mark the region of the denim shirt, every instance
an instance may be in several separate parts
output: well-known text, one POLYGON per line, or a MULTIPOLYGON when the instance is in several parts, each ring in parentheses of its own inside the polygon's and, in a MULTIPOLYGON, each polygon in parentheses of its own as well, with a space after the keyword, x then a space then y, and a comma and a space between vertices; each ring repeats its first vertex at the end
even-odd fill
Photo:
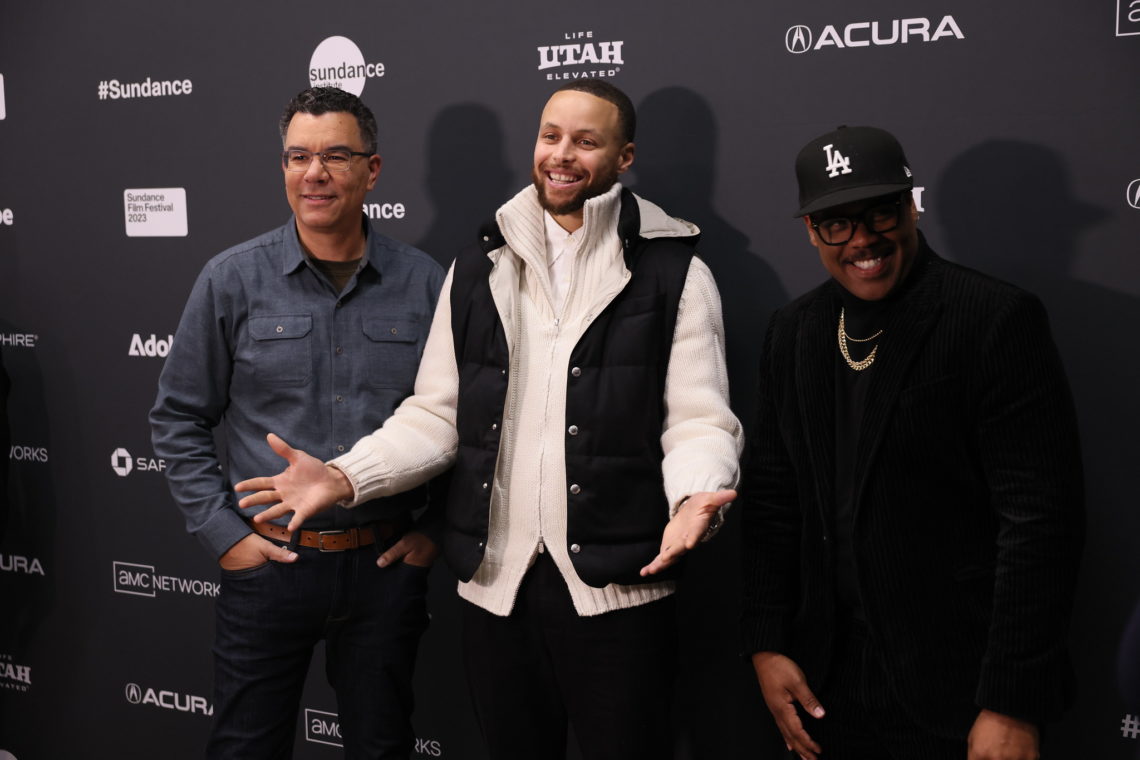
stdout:
MULTIPOLYGON (((412 389, 444 274, 440 266, 423 252, 378 233, 365 220, 366 254, 361 267, 339 294, 303 253, 292 218, 286 225, 223 252, 208 262, 193 287, 160 378, 156 403, 150 415, 155 453, 166 460, 166 475, 175 501, 183 512, 188 529, 217 557, 251 532, 244 520, 264 508, 238 509, 232 484, 251 477, 277 474, 287 463, 272 452, 264 438, 269 431, 320 459, 330 459, 348 450, 358 439, 380 427, 412 389), (215 443, 214 428, 221 425, 224 466, 215 443)), ((349 510, 338 506, 307 521, 305 529, 325 530, 399 518, 425 503, 423 488, 397 496, 371 501, 349 510)))

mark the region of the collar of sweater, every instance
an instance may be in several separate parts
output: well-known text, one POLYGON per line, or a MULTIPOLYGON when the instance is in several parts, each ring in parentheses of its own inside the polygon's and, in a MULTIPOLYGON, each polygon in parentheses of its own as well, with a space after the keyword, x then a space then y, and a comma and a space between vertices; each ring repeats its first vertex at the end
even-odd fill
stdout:
MULTIPOLYGON (((539 201, 536 188, 530 184, 497 210, 496 217, 500 230, 511 251, 532 269, 546 270, 545 228, 544 211, 539 201)), ((615 254, 620 252, 620 243, 616 233, 622 186, 616 182, 607 192, 586 201, 583 208, 583 226, 580 231, 581 237, 577 250, 577 257, 591 256, 600 249, 608 249, 615 254)))

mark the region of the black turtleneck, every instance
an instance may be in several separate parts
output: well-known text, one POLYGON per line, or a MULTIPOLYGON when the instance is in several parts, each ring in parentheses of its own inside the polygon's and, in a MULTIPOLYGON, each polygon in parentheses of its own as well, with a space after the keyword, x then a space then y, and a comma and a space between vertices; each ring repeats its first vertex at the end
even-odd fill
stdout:
POLYGON ((877 301, 867 301, 858 298, 836 283, 843 311, 848 352, 853 362, 864 360, 875 347, 879 347, 875 362, 859 372, 849 366, 839 350, 837 337, 834 349, 836 361, 835 405, 835 515, 836 588, 841 608, 858 619, 864 619, 855 570, 853 535, 856 488, 860 479, 855 467, 863 415, 872 374, 878 370, 878 356, 890 350, 890 335, 886 327, 895 304, 915 280, 926 260, 924 240, 902 286, 885 298, 877 301), (884 332, 873 340, 862 342, 850 340, 868 338, 880 330, 884 332))

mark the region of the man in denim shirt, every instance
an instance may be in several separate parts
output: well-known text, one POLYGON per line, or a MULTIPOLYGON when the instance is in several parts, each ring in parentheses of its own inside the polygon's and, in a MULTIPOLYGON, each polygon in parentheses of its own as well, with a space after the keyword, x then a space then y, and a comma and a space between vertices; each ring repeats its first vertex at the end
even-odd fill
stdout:
POLYGON ((151 420, 155 453, 166 460, 169 485, 190 530, 218 560, 223 580, 216 610, 214 726, 207 753, 210 758, 290 757, 299 703, 314 644, 326 640, 327 676, 336 693, 346 757, 407 758, 413 749, 411 679, 418 641, 427 623, 425 600, 427 570, 437 553, 434 542, 412 524, 411 511, 425 504, 425 489, 323 514, 294 532, 270 523, 254 525, 238 511, 231 484, 278 466, 263 437, 272 429, 307 450, 332 459, 382 423, 411 391, 443 276, 442 268, 422 252, 376 232, 362 215, 363 198, 374 186, 381 168, 374 116, 357 97, 338 89, 317 87, 300 92, 281 117, 285 190, 294 217, 283 226, 210 259, 194 285, 164 368, 151 420), (212 429, 223 423, 226 462, 220 462, 212 429))

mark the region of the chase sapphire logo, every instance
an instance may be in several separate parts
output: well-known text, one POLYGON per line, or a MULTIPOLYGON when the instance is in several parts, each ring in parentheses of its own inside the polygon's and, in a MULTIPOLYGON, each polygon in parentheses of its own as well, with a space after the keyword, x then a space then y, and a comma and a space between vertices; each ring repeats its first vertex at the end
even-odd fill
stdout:
POLYGON ((786 49, 791 53, 796 54, 804 53, 811 49, 812 41, 812 32, 807 26, 801 25, 796 25, 789 28, 786 33, 785 40, 786 49))

